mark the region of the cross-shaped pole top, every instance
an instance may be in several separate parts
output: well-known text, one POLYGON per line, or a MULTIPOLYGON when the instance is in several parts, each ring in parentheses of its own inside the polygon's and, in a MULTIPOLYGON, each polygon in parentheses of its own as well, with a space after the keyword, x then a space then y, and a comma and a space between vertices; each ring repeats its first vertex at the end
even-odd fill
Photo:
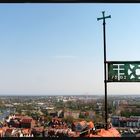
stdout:
POLYGON ((105 19, 107 18, 111 18, 111 15, 107 16, 105 16, 105 11, 102 11, 103 17, 99 18, 97 18, 97 22, 98 21, 103 19, 103 24, 105 24, 105 19))

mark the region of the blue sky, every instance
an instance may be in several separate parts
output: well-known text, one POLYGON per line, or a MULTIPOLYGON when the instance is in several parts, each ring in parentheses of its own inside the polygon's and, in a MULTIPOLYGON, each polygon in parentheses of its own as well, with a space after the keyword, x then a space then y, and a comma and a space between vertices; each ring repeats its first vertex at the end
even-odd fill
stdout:
MULTIPOLYGON (((97 21, 97 18, 102 16, 102 11, 106 11, 105 15, 111 15, 111 19, 107 19, 106 23, 107 47, 107 60, 122 61, 127 60, 140 60, 140 14, 140 4, 103 4, 94 3, 90 4, 1 4, 0 7, 0 93, 3 94, 59 94, 104 94, 104 85, 103 80, 104 76, 103 61, 103 44, 102 21, 97 21)), ((139 83, 108 83, 108 94, 138 94, 140 90, 139 83)))

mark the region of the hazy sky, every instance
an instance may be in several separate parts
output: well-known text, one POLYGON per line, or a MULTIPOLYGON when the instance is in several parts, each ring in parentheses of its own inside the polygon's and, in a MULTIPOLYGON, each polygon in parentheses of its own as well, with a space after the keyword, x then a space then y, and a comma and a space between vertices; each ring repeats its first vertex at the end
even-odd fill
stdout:
MULTIPOLYGON (((103 57, 103 44, 102 21, 97 21, 97 18, 102 16, 102 11, 106 11, 105 15, 111 15, 111 19, 106 19, 107 51, 107 60, 121 61, 128 60, 135 60, 140 61, 140 4, 98 4, 93 3, 91 4, 0 4, 0 94, 20 94, 58 94, 62 93, 66 94, 70 93, 89 94, 104 94, 104 85, 103 78, 104 80, 103 57)), ((140 83, 108 83, 108 94, 136 94, 140 93, 140 83)))

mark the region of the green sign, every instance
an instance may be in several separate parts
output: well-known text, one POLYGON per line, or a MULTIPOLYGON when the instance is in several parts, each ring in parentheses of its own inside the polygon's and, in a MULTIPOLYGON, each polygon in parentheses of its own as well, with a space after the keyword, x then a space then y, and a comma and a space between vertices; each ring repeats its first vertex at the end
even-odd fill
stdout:
POLYGON ((126 62, 122 61, 118 62, 117 61, 113 61, 111 62, 107 62, 108 66, 108 80, 106 81, 111 82, 140 82, 140 61, 124 61, 126 62))

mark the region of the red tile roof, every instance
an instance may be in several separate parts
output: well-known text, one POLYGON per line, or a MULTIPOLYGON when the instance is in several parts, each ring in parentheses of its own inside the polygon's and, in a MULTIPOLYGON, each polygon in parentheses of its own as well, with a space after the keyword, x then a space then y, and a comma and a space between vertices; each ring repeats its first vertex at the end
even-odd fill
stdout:
POLYGON ((114 137, 121 137, 121 136, 118 130, 112 127, 113 128, 108 129, 108 131, 112 134, 113 134, 114 137))
POLYGON ((103 137, 121 137, 120 133, 119 133, 117 129, 116 131, 116 129, 112 127, 113 128, 107 129, 109 130, 101 129, 100 130, 97 134, 98 136, 103 137))
POLYGON ((28 129, 22 129, 23 134, 29 134, 30 132, 30 130, 28 129))
POLYGON ((25 118, 21 120, 21 123, 31 123, 32 121, 32 119, 29 119, 25 118))
POLYGON ((9 130, 9 127, 5 126, 7 127, 2 127, 3 131, 5 131, 5 133, 8 128, 9 130))
POLYGON ((88 127, 90 128, 94 128, 94 124, 91 120, 89 123, 88 121, 88 127))
POLYGON ((2 127, 1 129, 0 127, 0 133, 4 132, 3 131, 2 127))
POLYGON ((97 135, 101 136, 102 137, 113 137, 113 134, 107 130, 103 129, 101 129, 100 132, 99 131, 97 135))
POLYGON ((10 128, 6 130, 6 133, 12 133, 13 129, 10 129, 10 128))
POLYGON ((44 127, 34 127, 34 130, 38 132, 42 132, 44 129, 44 127))

